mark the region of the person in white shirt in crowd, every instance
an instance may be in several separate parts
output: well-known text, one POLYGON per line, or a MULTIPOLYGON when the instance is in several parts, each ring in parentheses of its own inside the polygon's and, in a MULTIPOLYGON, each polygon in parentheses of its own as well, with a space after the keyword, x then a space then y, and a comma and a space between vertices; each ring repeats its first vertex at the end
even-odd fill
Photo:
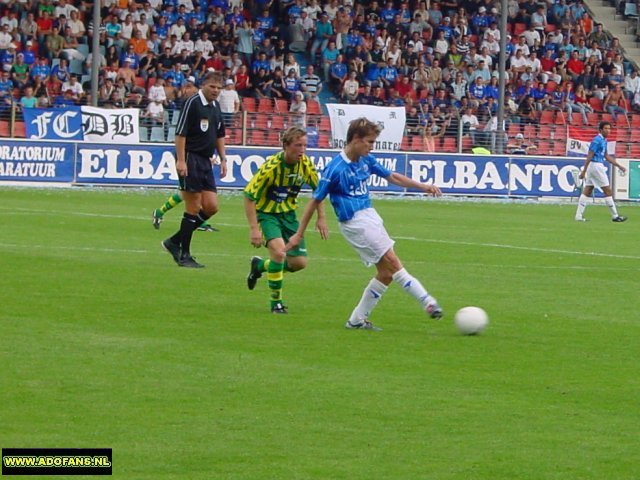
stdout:
MULTIPOLYGON (((164 87, 164 79, 159 76, 153 86, 149 87, 147 96, 150 101, 161 102, 159 103, 165 104, 167 99, 166 94, 164 87)), ((195 78, 191 76, 186 80, 195 82, 195 78)))
POLYGON ((204 58, 208 60, 211 56, 211 52, 215 49, 209 37, 208 32, 203 32, 200 38, 195 42, 194 47, 194 51, 201 51, 204 58))
POLYGON ((492 36, 495 41, 499 43, 501 38, 501 34, 496 22, 491 22, 490 26, 484 31, 483 36, 483 40, 487 40, 490 35, 492 36))
POLYGON ((634 95, 640 91, 640 76, 638 76, 638 72, 633 68, 632 68, 629 74, 626 75, 624 81, 624 93, 627 99, 633 99, 634 95))
POLYGON ((304 95, 301 91, 297 91, 293 96, 289 111, 292 115, 292 123, 303 128, 306 127, 306 119, 307 105, 304 99, 304 95))
POLYGON ((352 103, 355 102, 358 96, 359 90, 360 85, 357 79, 357 75, 355 71, 351 71, 348 78, 343 84, 342 92, 341 93, 342 99, 348 103, 352 103))
POLYGON ((473 108, 467 108, 461 118, 461 122, 463 126, 463 135, 469 134, 472 142, 475 146, 477 144, 476 137, 476 133, 480 126, 479 121, 477 117, 473 112, 473 108))
POLYGON ((181 40, 183 36, 186 31, 186 28, 184 20, 182 17, 178 17, 178 19, 176 23, 171 26, 169 33, 170 36, 175 35, 177 39, 177 40, 181 40))
POLYGON ((234 81, 228 78, 225 82, 224 87, 221 91, 217 99, 221 110, 226 127, 230 128, 232 124, 235 113, 236 115, 240 110, 240 99, 238 94, 234 87, 234 81))
POLYGON ((522 33, 525 39, 525 42, 529 48, 534 46, 536 40, 541 42, 543 38, 540 32, 536 30, 533 24, 531 24, 529 29, 522 33))
POLYGON ((70 18, 71 12, 74 11, 79 11, 76 7, 69 3, 65 0, 59 0, 57 5, 54 10, 54 17, 59 18, 62 14, 66 18, 70 18))

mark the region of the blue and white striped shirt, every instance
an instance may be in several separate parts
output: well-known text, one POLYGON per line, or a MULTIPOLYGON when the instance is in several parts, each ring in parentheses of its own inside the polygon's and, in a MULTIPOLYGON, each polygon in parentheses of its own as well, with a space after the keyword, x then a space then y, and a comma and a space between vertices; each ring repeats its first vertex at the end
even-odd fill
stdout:
POLYGON ((374 156, 370 155, 362 157, 356 162, 349 161, 343 151, 329 162, 322 173, 318 186, 313 194, 313 198, 320 201, 329 195, 331 203, 340 223, 350 220, 357 211, 372 207, 367 182, 372 173, 385 179, 393 173, 378 163, 374 156))

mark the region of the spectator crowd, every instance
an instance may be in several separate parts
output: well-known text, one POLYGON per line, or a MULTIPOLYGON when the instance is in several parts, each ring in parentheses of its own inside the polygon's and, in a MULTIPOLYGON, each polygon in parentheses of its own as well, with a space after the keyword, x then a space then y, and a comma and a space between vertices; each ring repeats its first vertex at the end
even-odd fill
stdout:
POLYGON ((544 111, 566 118, 566 123, 589 124, 592 111, 610 112, 615 122, 627 122, 630 110, 640 110, 640 77, 624 58, 619 42, 592 18, 581 0, 508 0, 506 13, 500 11, 501 2, 489 0, 391 1, 361 0, 331 0, 323 4, 316 0, 148 0, 102 0, 100 27, 94 29, 91 3, 79 0, 11 0, 0 3, 0 115, 16 103, 20 108, 61 107, 90 103, 91 48, 93 35, 100 35, 98 105, 110 108, 134 106, 143 109, 142 117, 152 122, 165 122, 166 110, 179 108, 186 97, 196 92, 200 79, 209 71, 223 72, 224 86, 221 105, 228 123, 241 108, 243 98, 286 100, 291 112, 302 117, 307 110, 306 103, 329 97, 344 103, 406 107, 408 135, 425 136, 425 145, 433 143, 433 138, 461 128, 476 144, 479 136, 497 129, 499 75, 505 75, 507 86, 505 104, 508 123, 536 124, 544 111), (506 72, 498 71, 501 32, 498 27, 502 13, 508 17, 506 72))

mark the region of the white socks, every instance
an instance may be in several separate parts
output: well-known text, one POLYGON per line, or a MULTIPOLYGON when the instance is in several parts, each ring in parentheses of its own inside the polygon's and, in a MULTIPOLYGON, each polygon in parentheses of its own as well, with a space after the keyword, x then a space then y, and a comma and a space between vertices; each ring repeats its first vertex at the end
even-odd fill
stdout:
POLYGON ((403 268, 395 273, 392 278, 397 283, 402 287, 404 291, 411 295, 425 308, 429 298, 429 294, 420 282, 420 281, 407 272, 405 268, 403 268))
MULTIPOLYGON (((578 205, 575 217, 576 220, 580 220, 583 218, 584 212, 590 198, 581 193, 578 201, 578 205)), ((605 203, 609 209, 612 216, 612 218, 616 218, 618 215, 617 209, 614 201, 612 197, 610 196, 604 198, 605 203)))
POLYGON ((583 194, 581 194, 578 201, 578 205, 575 217, 576 220, 581 220, 583 217, 589 198, 583 194))
POLYGON ((613 199, 610 195, 609 197, 605 197, 605 203, 611 212, 612 218, 616 218, 618 215, 617 209, 613 199))
POLYGON ((349 319, 349 323, 353 325, 361 324, 366 320, 367 320, 372 310, 373 310, 388 287, 374 277, 367 286, 364 291, 360 301, 353 311, 349 319))

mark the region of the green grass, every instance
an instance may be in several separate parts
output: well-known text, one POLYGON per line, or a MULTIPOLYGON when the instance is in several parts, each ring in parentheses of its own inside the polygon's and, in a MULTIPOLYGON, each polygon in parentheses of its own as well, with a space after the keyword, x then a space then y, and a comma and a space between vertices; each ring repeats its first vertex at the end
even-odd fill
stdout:
POLYGON ((220 213, 213 220, 220 233, 195 233, 192 252, 207 268, 197 271, 178 268, 158 243, 177 229, 182 209, 168 214, 159 233, 151 228, 149 215, 168 192, 132 190, 41 190, 0 188, 0 359, 0 446, 5 447, 112 447, 116 477, 142 479, 493 479, 639 479, 638 394, 640 388, 638 291, 640 210, 632 205, 619 207, 630 219, 626 224, 612 224, 605 206, 589 206, 585 225, 572 221, 575 205, 397 200, 375 200, 406 267, 436 295, 447 312, 442 323, 428 320, 415 302, 393 284, 371 318, 384 332, 346 331, 342 326, 375 270, 365 269, 340 235, 332 213, 329 242, 309 233, 310 266, 305 271, 285 277, 285 299, 291 314, 275 317, 268 311, 268 292, 263 278, 252 293, 244 286, 249 257, 260 252, 251 248, 240 196, 222 193, 220 213), (492 318, 488 331, 477 337, 460 337, 451 322, 454 311, 466 305, 483 306, 492 318))

